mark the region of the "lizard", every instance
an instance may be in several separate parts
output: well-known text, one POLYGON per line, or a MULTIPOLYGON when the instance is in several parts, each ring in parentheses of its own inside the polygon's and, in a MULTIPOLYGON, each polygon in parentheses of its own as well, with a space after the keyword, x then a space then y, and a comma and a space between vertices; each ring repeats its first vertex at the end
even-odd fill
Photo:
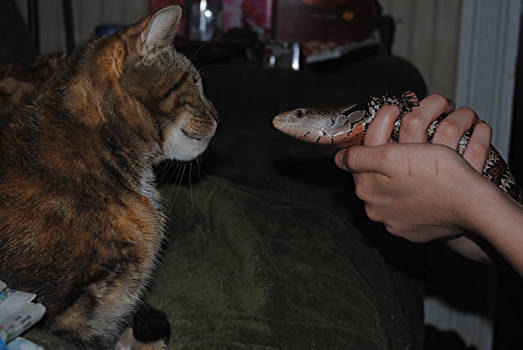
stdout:
MULTIPOLYGON (((367 103, 352 104, 336 108, 299 108, 280 113, 272 119, 273 126, 279 131, 303 141, 319 144, 329 144, 344 148, 362 144, 367 129, 381 107, 386 104, 395 105, 400 109, 400 114, 394 125, 391 140, 398 142, 402 117, 419 105, 415 92, 407 91, 399 95, 386 94, 378 97, 370 97, 367 103)), ((518 202, 522 203, 522 191, 507 164, 498 151, 490 144, 482 175, 494 183, 518 202)), ((456 150, 459 154, 463 155, 473 130, 474 124, 461 138, 456 150)), ((429 125, 427 131, 427 143, 431 143, 439 123, 446 115, 442 115, 429 125)))

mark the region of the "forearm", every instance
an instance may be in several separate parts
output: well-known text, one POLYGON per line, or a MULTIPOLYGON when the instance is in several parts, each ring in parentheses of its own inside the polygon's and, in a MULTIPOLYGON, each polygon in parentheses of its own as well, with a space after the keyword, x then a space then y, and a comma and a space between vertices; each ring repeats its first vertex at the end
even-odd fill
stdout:
POLYGON ((482 181, 480 185, 481 196, 477 198, 468 211, 468 223, 471 229, 476 232, 492 244, 505 259, 523 276, 523 207, 497 188, 497 187, 486 181, 482 181))

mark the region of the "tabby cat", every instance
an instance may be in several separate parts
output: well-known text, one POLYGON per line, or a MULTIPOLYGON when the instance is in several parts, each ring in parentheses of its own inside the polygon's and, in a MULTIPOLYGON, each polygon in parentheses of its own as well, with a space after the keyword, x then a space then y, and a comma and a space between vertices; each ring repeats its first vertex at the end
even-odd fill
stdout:
POLYGON ((164 219, 158 192, 153 183, 153 164, 164 159, 191 160, 203 152, 214 134, 218 121, 216 109, 204 95, 200 75, 187 58, 176 51, 173 45, 175 31, 181 15, 180 6, 170 6, 109 37, 91 42, 76 52, 56 73, 36 99, 0 120, 0 278, 13 288, 35 293, 48 309, 45 327, 87 349, 164 349, 170 332, 166 316, 140 301, 156 264, 163 237, 164 219))

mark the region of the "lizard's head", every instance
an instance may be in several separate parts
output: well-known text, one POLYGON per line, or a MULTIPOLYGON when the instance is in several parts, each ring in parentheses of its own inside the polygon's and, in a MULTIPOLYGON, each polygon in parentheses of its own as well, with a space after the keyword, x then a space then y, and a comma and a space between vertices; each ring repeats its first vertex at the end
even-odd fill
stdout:
POLYGON ((338 143, 339 136, 349 136, 350 132, 355 124, 361 121, 365 116, 365 111, 366 105, 356 104, 350 105, 338 108, 300 108, 281 113, 274 117, 272 121, 274 127, 278 130, 293 137, 306 141, 323 144, 327 144, 338 143))

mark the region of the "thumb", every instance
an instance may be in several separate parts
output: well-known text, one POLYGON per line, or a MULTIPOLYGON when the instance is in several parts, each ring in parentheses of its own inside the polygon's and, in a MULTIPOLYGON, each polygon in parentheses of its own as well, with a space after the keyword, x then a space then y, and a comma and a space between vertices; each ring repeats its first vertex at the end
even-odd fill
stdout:
POLYGON ((383 171, 379 155, 379 150, 380 146, 373 147, 367 146, 352 146, 354 147, 340 150, 335 156, 335 164, 341 169, 355 173, 366 172, 381 172, 383 171))

